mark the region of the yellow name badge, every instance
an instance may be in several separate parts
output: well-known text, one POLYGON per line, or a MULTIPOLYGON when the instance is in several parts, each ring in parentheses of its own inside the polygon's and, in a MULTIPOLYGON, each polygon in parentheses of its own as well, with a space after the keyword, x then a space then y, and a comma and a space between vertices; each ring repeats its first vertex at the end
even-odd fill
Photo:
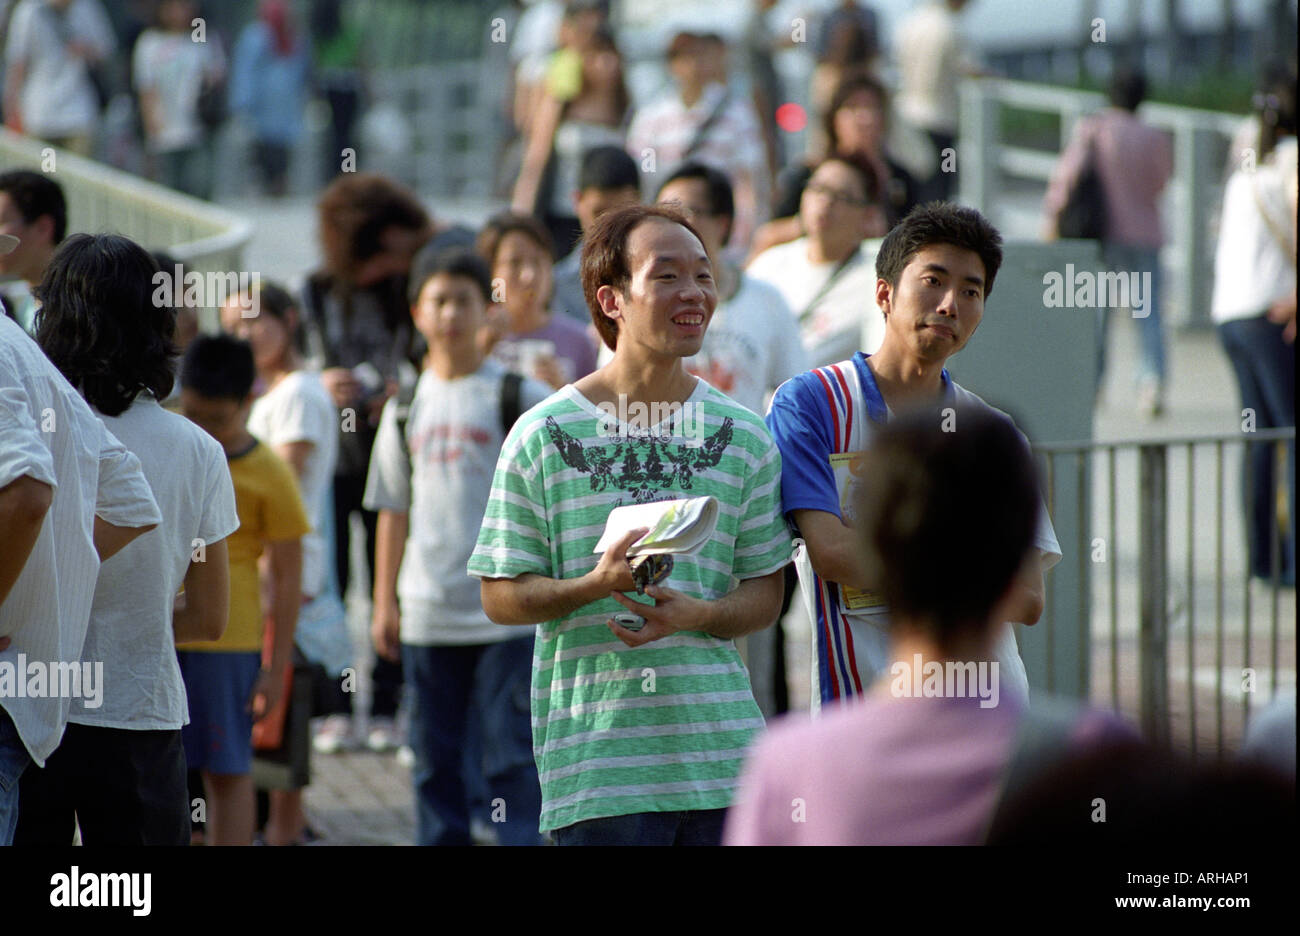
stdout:
MULTIPOLYGON (((864 452, 830 453, 829 459, 834 475, 840 503, 842 519, 846 526, 853 527, 856 522, 854 507, 854 487, 863 470, 864 452)), ((884 598, 876 593, 862 590, 846 585, 838 585, 841 611, 866 611, 870 613, 881 613, 886 610, 884 598)))

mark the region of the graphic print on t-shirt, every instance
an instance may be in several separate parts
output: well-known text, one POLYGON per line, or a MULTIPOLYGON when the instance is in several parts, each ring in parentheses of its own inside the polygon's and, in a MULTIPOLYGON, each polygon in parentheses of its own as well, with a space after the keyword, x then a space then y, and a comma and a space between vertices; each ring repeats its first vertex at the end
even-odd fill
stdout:
POLYGON ((659 436, 650 431, 624 435, 603 446, 586 446, 561 428, 552 415, 546 418, 547 432, 565 464, 590 477, 591 491, 600 492, 612 485, 630 494, 634 503, 648 503, 657 499, 656 494, 679 484, 683 490, 690 490, 695 473, 718 465, 733 435, 733 419, 729 417, 699 445, 670 442, 671 436, 659 436))

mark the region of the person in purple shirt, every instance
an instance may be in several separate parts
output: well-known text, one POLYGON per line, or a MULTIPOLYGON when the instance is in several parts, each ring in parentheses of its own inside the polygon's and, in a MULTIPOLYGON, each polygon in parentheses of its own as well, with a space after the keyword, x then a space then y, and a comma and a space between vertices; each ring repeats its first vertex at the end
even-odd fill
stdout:
POLYGON ((492 271, 493 301, 504 305, 506 319, 502 324, 503 335, 492 347, 492 356, 509 370, 537 379, 556 390, 596 370, 597 346, 593 331, 565 315, 552 314, 551 302, 554 289, 552 240, 545 226, 532 216, 515 213, 502 213, 490 218, 478 236, 477 249, 492 271))
POLYGON ((881 427, 863 458, 856 510, 858 536, 871 569, 872 589, 883 594, 890 607, 891 665, 859 702, 837 706, 815 723, 786 719, 753 749, 725 834, 726 844, 977 844, 982 843, 1006 788, 1041 769, 1050 758, 1024 752, 1063 752, 1134 735, 1111 715, 1036 700, 1032 715, 1019 695, 1001 693, 992 639, 1025 557, 1033 547, 1040 502, 1034 466, 1024 440, 1009 421, 983 409, 957 404, 955 408, 924 405, 881 427))

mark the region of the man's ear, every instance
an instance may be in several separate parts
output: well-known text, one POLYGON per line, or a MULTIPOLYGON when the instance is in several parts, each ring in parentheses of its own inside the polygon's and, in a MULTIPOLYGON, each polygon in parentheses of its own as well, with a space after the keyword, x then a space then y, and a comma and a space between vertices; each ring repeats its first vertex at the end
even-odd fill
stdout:
POLYGON ((601 285, 596 292, 596 298, 602 312, 606 317, 616 321, 622 321, 621 300, 617 290, 608 285, 601 285))
POLYGON ((37 240, 55 246, 53 240, 55 224, 53 216, 48 214, 44 214, 39 216, 32 226, 36 228, 38 235, 37 240))
POLYGON ((892 289, 889 283, 883 278, 878 278, 876 285, 876 296, 877 306, 886 319, 888 318, 892 296, 892 289))

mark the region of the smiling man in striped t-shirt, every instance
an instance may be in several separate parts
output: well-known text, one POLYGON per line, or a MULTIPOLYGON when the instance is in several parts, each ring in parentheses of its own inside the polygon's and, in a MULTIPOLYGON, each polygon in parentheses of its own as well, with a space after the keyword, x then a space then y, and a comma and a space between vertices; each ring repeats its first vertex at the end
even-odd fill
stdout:
POLYGON ((470 573, 481 578, 484 610, 498 624, 537 624, 532 691, 533 737, 543 795, 540 828, 566 844, 717 844, 746 749, 763 722, 733 639, 771 625, 782 602, 781 570, 790 558, 791 541, 779 507, 779 453, 760 418, 683 369, 682 359, 697 353, 718 299, 709 258, 690 222, 670 208, 634 206, 606 213, 587 236, 581 264, 584 293, 603 341, 615 352, 611 364, 558 392, 522 417, 505 442, 470 573), (617 506, 708 495, 719 500, 718 529, 699 553, 677 556, 669 580, 646 590, 653 603, 636 601, 626 551, 646 530, 633 530, 602 555, 593 552, 611 510, 617 506), (612 619, 627 608, 645 619, 644 627, 632 632, 612 619), (636 414, 669 410, 675 415, 654 424, 636 414))

